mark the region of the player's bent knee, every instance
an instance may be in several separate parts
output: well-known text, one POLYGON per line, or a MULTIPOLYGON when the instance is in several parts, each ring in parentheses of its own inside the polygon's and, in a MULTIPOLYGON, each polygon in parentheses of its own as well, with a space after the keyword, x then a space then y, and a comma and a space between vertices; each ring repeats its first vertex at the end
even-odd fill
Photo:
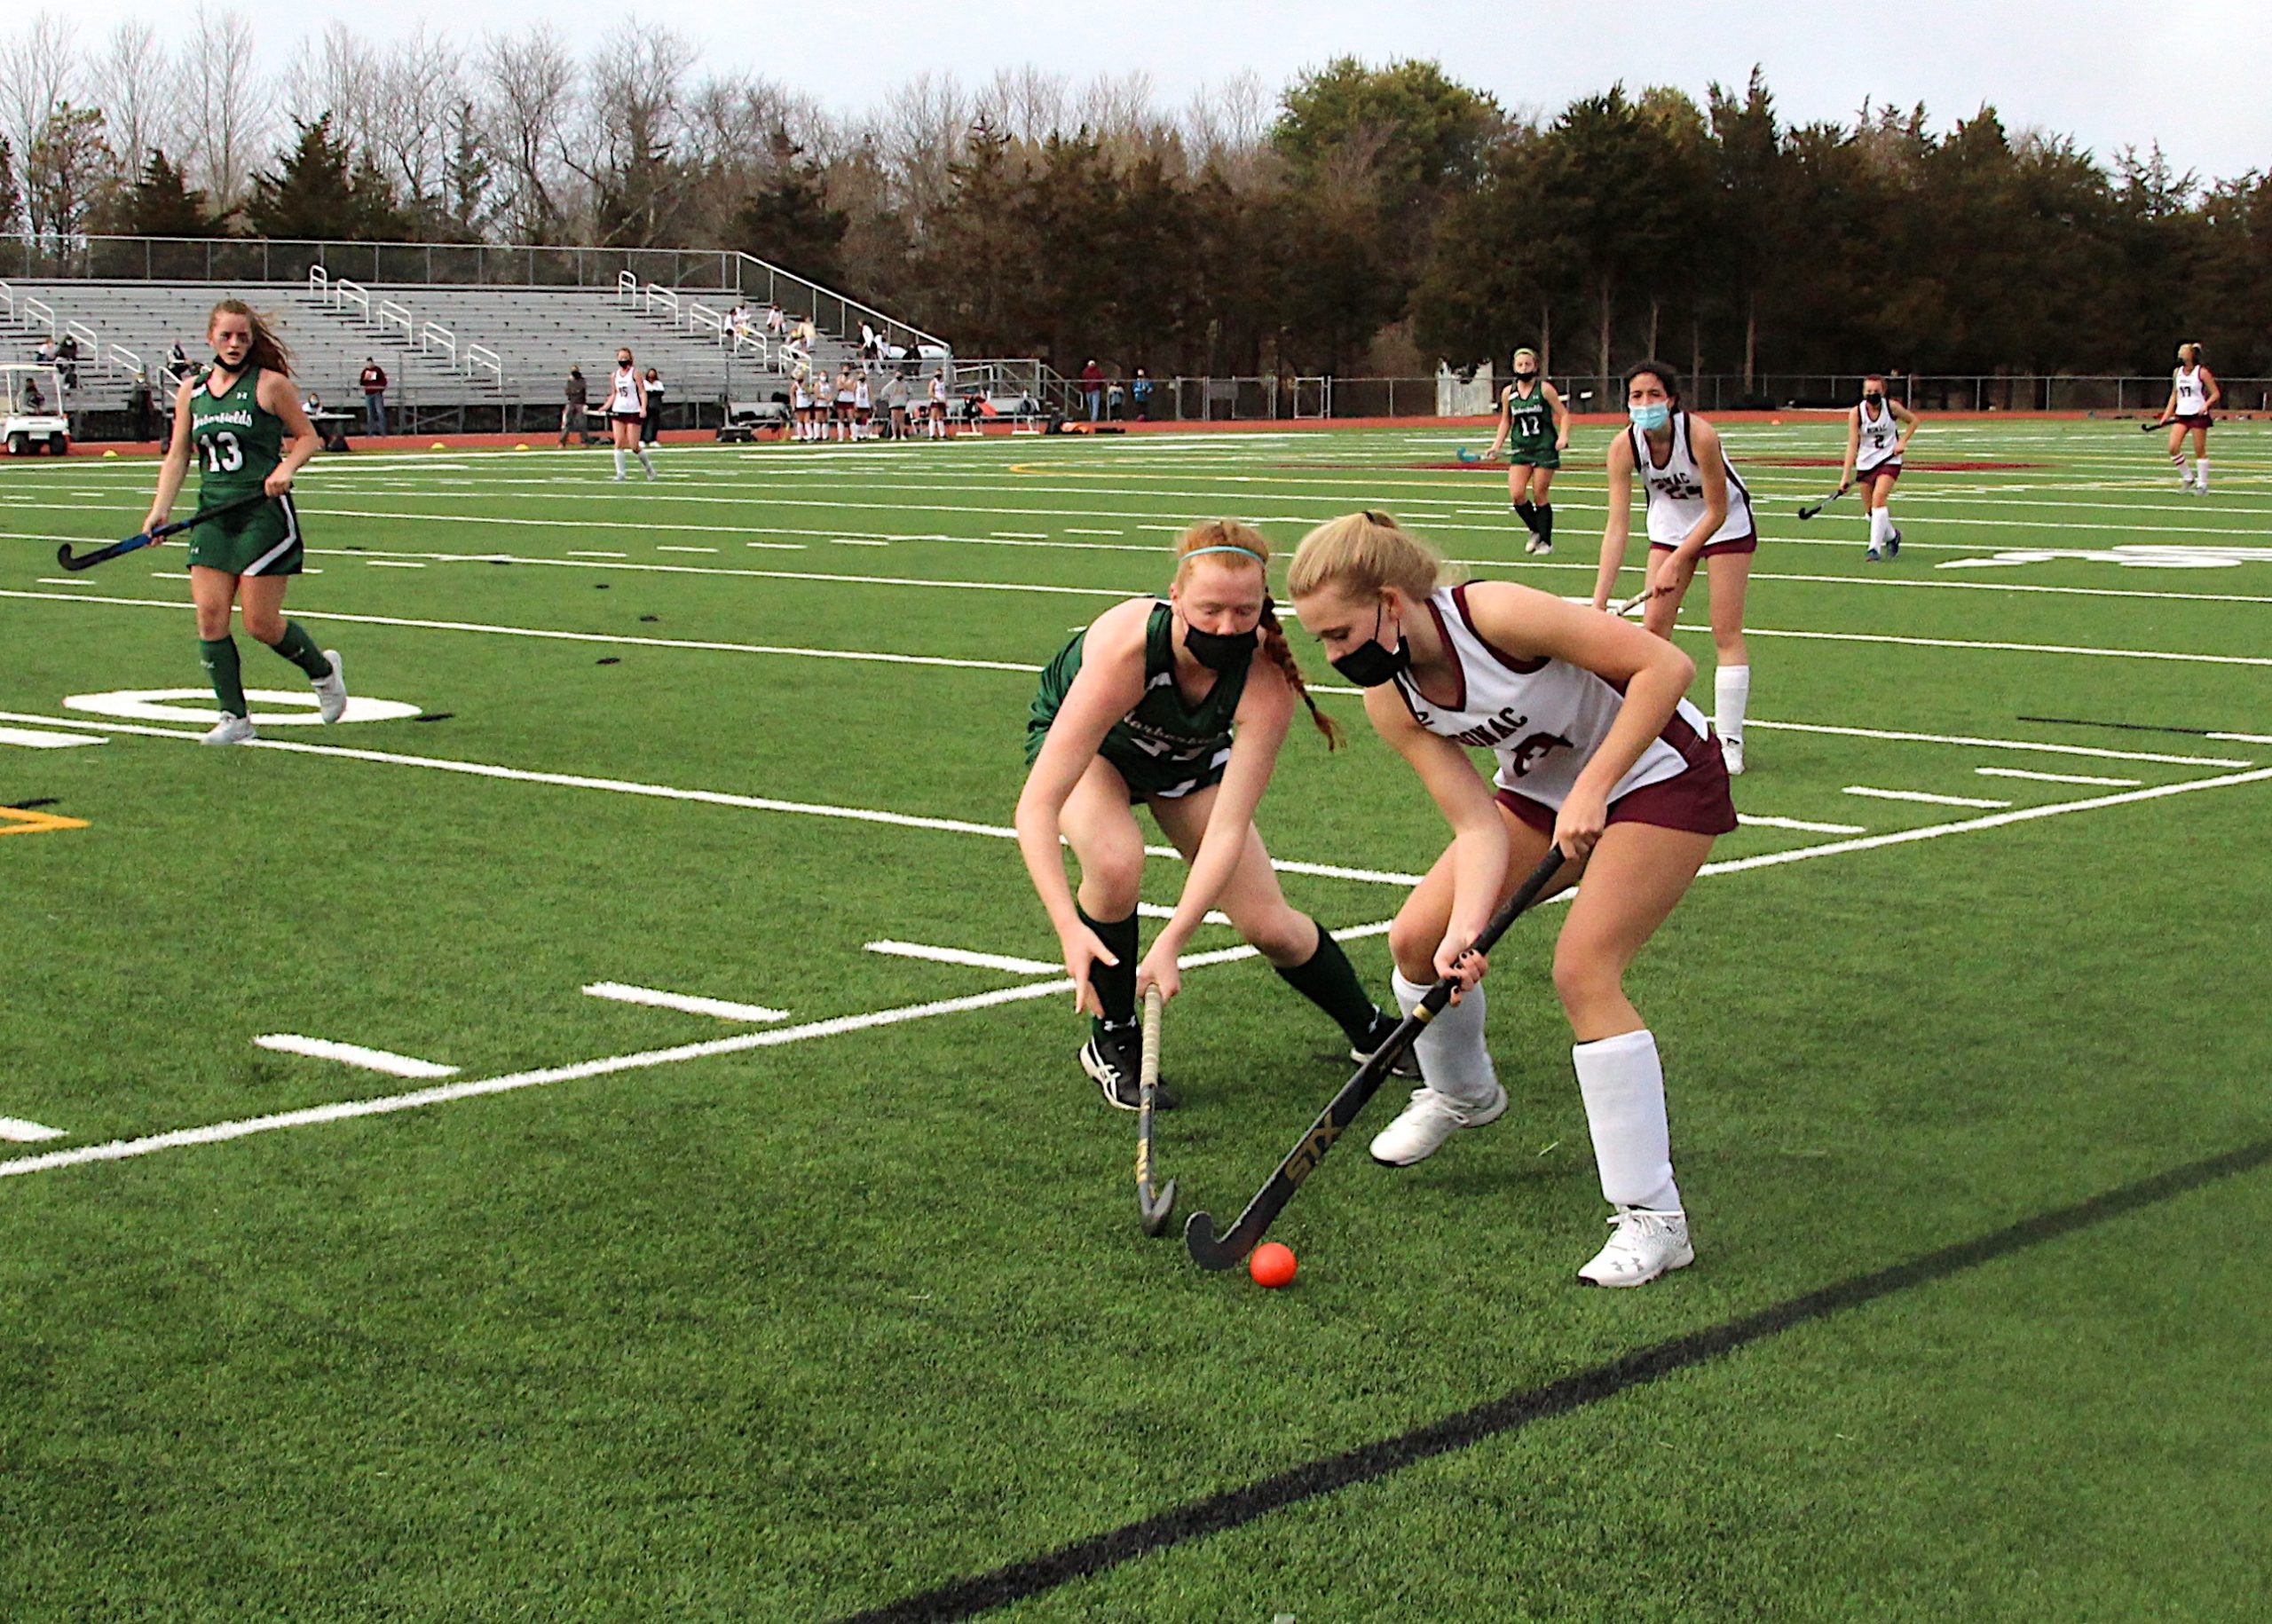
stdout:
POLYGON ((1557 951, 1553 966, 1553 979, 1558 997, 1566 1012, 1574 1020, 1603 1005, 1622 1000, 1621 970, 1614 961, 1593 950, 1564 948, 1557 951))

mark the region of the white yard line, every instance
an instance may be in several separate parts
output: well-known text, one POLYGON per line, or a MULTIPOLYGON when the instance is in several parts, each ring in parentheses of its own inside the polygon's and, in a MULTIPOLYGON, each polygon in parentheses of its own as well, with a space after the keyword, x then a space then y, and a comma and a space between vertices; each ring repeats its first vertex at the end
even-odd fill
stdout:
POLYGON ((2016 769, 1983 766, 1975 768, 1976 775, 2077 785, 2107 787, 2131 787, 2138 785, 2142 781, 2132 778, 2051 773, 2016 769))
POLYGON ((728 1000, 628 985, 612 981, 602 981, 585 985, 580 991, 589 996, 616 1002, 668 1009, 682 1013, 700 1014, 728 1021, 749 1022, 769 1022, 787 1020, 791 1012, 728 1000))
POLYGON ((1062 966, 1047 962, 1011 956, 883 939, 864 943, 865 950, 888 956, 927 960, 949 965, 998 970, 1018 974, 1057 974, 1062 966))
POLYGON ((1739 824, 1745 826, 1762 827, 1796 832, 1846 835, 1866 833, 1866 826, 1810 821, 1769 816, 1739 814, 1739 824))
POLYGON ((416 1079, 438 1079, 456 1075, 460 1068, 431 1062, 383 1050, 290 1034, 269 1034, 254 1038, 255 1045, 269 1050, 335 1061, 403 1078, 416 1079))
POLYGON ((2246 768, 2254 765, 2251 761, 2127 751, 2108 748, 1967 736, 1950 736, 1909 731, 1750 719, 1746 726, 1763 729, 1901 742, 1923 743, 2195 767, 2246 768))
POLYGON ((2010 806, 2009 800, 1952 796, 1920 792, 1849 784, 1841 792, 1851 795, 1886 800, 1981 808, 2000 808, 2010 806))

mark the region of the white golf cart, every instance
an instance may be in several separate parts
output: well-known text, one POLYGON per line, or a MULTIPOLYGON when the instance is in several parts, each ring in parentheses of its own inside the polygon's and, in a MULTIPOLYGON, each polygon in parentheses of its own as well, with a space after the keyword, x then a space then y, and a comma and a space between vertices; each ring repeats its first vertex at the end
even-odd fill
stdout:
POLYGON ((62 406, 62 382, 59 368, 52 364, 0 364, 0 441, 10 455, 29 454, 43 448, 58 456, 67 453, 69 445, 69 424, 62 406))

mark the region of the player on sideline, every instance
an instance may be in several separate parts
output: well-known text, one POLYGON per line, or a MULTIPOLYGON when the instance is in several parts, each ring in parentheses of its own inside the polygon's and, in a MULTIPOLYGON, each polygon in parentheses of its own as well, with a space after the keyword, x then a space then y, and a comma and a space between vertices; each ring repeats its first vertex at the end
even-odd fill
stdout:
POLYGON ((2161 422, 2169 426, 2168 453, 2179 477, 2181 489, 2195 494, 2207 493, 2210 465, 2206 454, 2206 435, 2213 422, 2212 412, 2221 398, 2221 389, 2211 370, 2201 361, 2201 345, 2185 343, 2177 348, 2179 365, 2173 371, 2172 391, 2161 414, 2161 422), (2194 437, 2195 467, 2189 475, 2181 446, 2188 430, 2194 437))
POLYGON ((1551 553, 1554 517, 1549 491, 1569 438, 1570 414, 1558 390, 1540 376, 1537 352, 1526 347, 1515 350, 1512 358, 1513 382, 1502 391, 1500 421, 1486 460, 1496 456, 1503 444, 1508 446, 1510 503, 1530 533, 1526 552, 1541 556, 1551 553))
POLYGON ((1701 557, 1707 563, 1711 627, 1716 654, 1715 688, 1717 729, 1729 774, 1744 771, 1743 731, 1751 678, 1743 627, 1746 591, 1758 538, 1747 492, 1728 461, 1716 430, 1681 407, 1677 373, 1659 360, 1635 365, 1625 376, 1630 426, 1613 440, 1608 455, 1608 509, 1594 601, 1596 609, 1608 610, 1627 549, 1633 475, 1644 469, 1650 553, 1644 625, 1659 636, 1668 640, 1679 606, 1701 557))
POLYGON ((1342 675, 1366 689, 1365 709, 1377 731, 1410 763, 1452 828, 1453 840, 1400 911, 1390 933, 1399 1005, 1409 1013, 1440 976, 1459 975, 1466 990, 1427 1026, 1416 1045, 1424 1084, 1369 1147, 1380 1163, 1408 1167, 1434 1154, 1455 1131, 1494 1122, 1507 1105, 1485 1041, 1484 961, 1466 951, 1490 916, 1554 842, 1568 860, 1560 885, 1584 880, 1556 941, 1553 981, 1575 1041, 1572 1052, 1605 1197, 1613 1206, 1609 1242, 1577 1272, 1583 1284, 1636 1287, 1693 1260, 1693 1252, 1672 1166, 1661 1064, 1653 1037, 1623 991, 1623 973, 1685 893, 1718 835, 1738 825, 1724 767, 1704 718, 1683 698, 1694 667, 1681 650, 1633 625, 1509 581, 1445 586, 1440 558, 1382 513, 1363 511, 1318 526, 1296 551, 1288 587, 1300 619, 1342 675), (1498 758, 1495 781, 1486 784, 1466 753, 1487 746, 1498 758))
POLYGON ((1125 600, 1075 635, 1046 666, 1030 713, 1026 751, 1030 768, 1014 821, 1031 879, 1057 933, 1079 1008, 1093 1013, 1092 1035, 1078 1060, 1111 1105, 1139 1108, 1139 994, 1150 984, 1172 998, 1179 989, 1179 955, 1210 910, 1219 908, 1284 979, 1335 1020, 1361 1059, 1396 1024, 1373 1004, 1339 946, 1319 924, 1288 905, 1252 819, 1299 698, 1332 745, 1339 734, 1309 697, 1266 593, 1267 543, 1256 531, 1231 520, 1194 524, 1176 543, 1177 569, 1168 597, 1125 600), (1190 863, 1179 900, 1139 966, 1138 902, 1145 843, 1132 808, 1141 802, 1190 863), (1060 838, 1070 846, 1081 873, 1077 899, 1066 878, 1060 838))
POLYGON ((1889 513, 1890 493, 1901 472, 1906 447, 1920 424, 1906 406, 1889 398, 1884 376, 1874 374, 1864 378, 1862 400, 1848 413, 1849 437, 1839 490, 1842 493, 1859 482, 1870 529, 1865 560, 1874 563, 1897 555, 1902 537, 1889 513))
POLYGON ((943 370, 932 372, 928 384, 928 437, 934 439, 947 438, 948 388, 943 370))
POLYGON ((658 477, 651 456, 640 440, 646 414, 646 388, 635 366, 632 351, 627 347, 619 349, 609 395, 609 411, 613 445, 614 482, 627 479, 627 453, 635 454, 649 480, 658 477))
POLYGON ((303 571, 303 543, 290 493, 296 473, 319 449, 320 439, 306 418, 291 380, 288 354, 261 316, 241 300, 225 299, 209 314, 208 338, 216 354, 209 370, 185 377, 178 391, 173 430, 144 530, 166 524, 193 453, 200 465, 199 507, 205 509, 262 492, 274 499, 201 524, 190 532, 188 567, 202 664, 217 696, 222 718, 201 742, 217 745, 247 743, 258 737, 248 718, 237 647, 229 629, 233 605, 241 603, 245 630, 309 675, 324 723, 339 721, 348 703, 340 656, 320 649, 303 627, 282 613, 288 579, 303 571))

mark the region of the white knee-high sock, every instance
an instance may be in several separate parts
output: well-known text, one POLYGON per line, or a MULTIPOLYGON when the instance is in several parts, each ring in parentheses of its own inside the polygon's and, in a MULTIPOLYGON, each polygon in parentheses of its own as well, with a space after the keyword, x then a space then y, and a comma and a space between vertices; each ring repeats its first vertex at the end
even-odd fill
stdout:
POLYGON ((2205 490, 2209 486, 2209 460, 2204 457, 2197 461, 2195 466, 2195 479, 2197 488, 2205 490))
POLYGON ((625 477, 627 471, 627 462, 625 451, 619 446, 613 450, 613 460, 615 474, 618 478, 625 477))
POLYGON ((1743 737, 1744 721, 1750 689, 1750 676, 1748 666, 1719 666, 1715 673, 1716 731, 1724 740, 1740 742, 1743 737))
POLYGON ((651 477, 657 471, 651 453, 648 449, 643 446, 637 453, 638 459, 643 467, 651 477))
POLYGON ((1586 1109, 1603 1194, 1613 1205, 1661 1211, 1679 1210, 1680 1200, 1669 1157, 1669 1139, 1661 1061, 1652 1032, 1644 1029, 1574 1046, 1572 1053, 1586 1109))
POLYGON ((1883 508, 1871 509, 1869 516, 1869 548, 1874 550, 1881 549, 1891 527, 1889 512, 1883 508))
MULTIPOLYGON (((1424 1029, 1413 1046, 1427 1086, 1463 1104, 1486 1105, 1496 1095, 1495 1070, 1485 1043, 1485 1000, 1481 987, 1464 990, 1457 1005, 1448 1005, 1424 1029)), ((1392 974, 1392 988, 1402 1013, 1408 1016, 1418 1006, 1429 988, 1408 981, 1400 972, 1392 974)))

